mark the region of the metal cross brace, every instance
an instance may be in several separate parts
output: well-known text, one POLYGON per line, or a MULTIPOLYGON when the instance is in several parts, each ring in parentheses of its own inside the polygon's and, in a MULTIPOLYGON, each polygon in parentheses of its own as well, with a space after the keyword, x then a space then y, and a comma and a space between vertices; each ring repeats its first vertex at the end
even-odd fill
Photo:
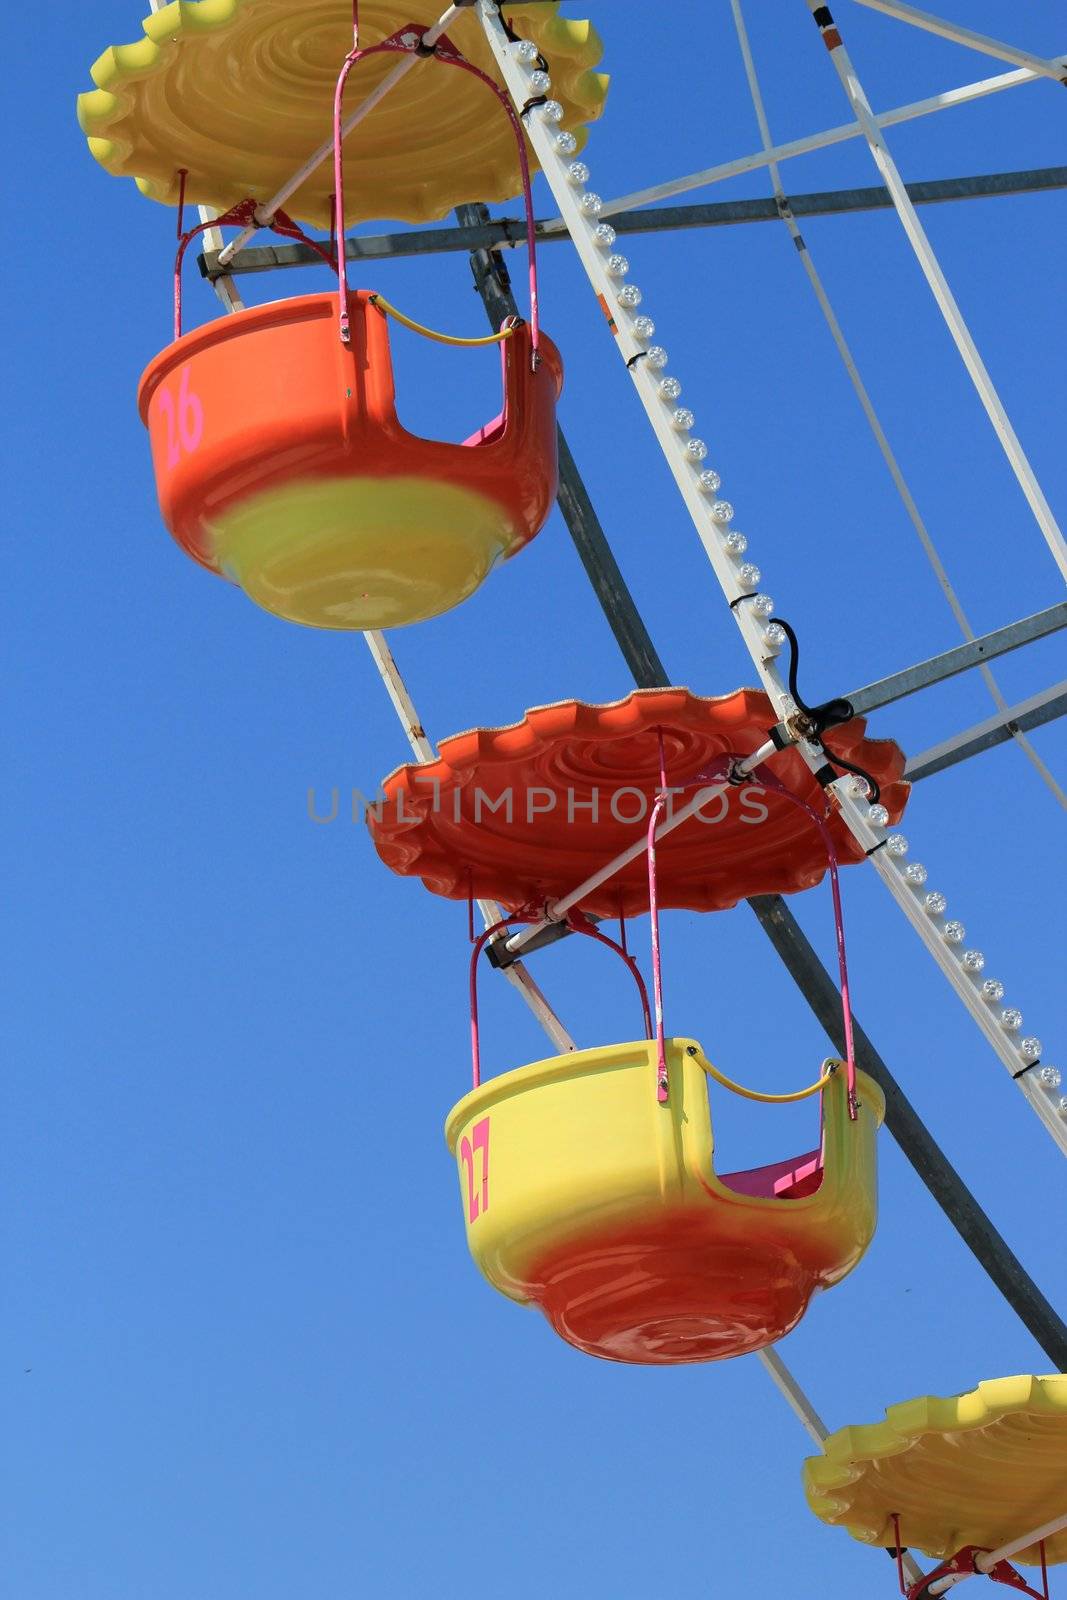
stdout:
MULTIPOLYGON (((371 262, 392 257, 469 251, 480 248, 525 247, 525 223, 515 219, 488 219, 468 227, 413 229, 399 233, 350 235, 345 242, 348 261, 371 262)), ((622 211, 612 216, 612 224, 620 235, 778 221, 780 213, 772 197, 622 211)), ((1047 191, 1067 187, 1067 165, 909 183, 906 191, 915 205, 1047 191)), ((322 264, 322 259, 312 248, 297 243, 244 247, 223 267, 218 247, 197 257, 202 276, 213 281, 226 272, 233 276, 322 264)), ((789 204, 796 217, 848 214, 891 208, 893 200, 885 186, 875 186, 791 195, 789 204)), ((538 243, 565 242, 569 236, 543 219, 537 224, 538 243)))

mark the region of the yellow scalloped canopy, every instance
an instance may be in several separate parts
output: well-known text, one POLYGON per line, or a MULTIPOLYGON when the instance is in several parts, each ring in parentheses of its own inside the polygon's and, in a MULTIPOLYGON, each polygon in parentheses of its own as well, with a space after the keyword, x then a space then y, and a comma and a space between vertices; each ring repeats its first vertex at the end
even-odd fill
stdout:
MULTIPOLYGON (((335 81, 352 40, 350 0, 174 0, 142 23, 145 39, 106 50, 90 70, 96 89, 78 97, 78 116, 93 156, 113 175, 131 177, 150 199, 176 204, 179 168, 187 169, 187 200, 225 210, 245 197, 267 200, 330 135, 335 81)), ((419 63, 350 137, 346 149, 346 203, 350 223, 378 216, 417 222, 439 219, 460 202, 507 200, 522 192, 515 138, 502 109, 483 84, 462 70, 427 59, 419 63)), ((601 41, 590 23, 560 16, 558 0, 518 1, 507 13, 517 32, 536 41, 550 67, 553 96, 564 106, 563 126, 583 141, 582 125, 601 115, 609 79, 592 70, 601 57, 601 41)), ((429 28, 445 8, 433 0, 361 0, 360 43, 374 44, 412 21, 429 28)), ((328 228, 333 167, 327 161, 284 207, 293 217, 328 228)), ((447 35, 470 60, 501 81, 476 14, 464 10, 447 35)), ((396 55, 384 54, 357 64, 350 77, 345 108, 353 109, 397 63, 396 55)))
MULTIPOLYGON (((853 1537, 869 1544, 892 1548, 895 1541, 892 1513, 899 1515, 901 1542, 939 1560, 947 1559, 967 1544, 993 1549, 1053 1519, 1067 1508, 1067 1376, 1017 1376, 981 1382, 974 1391, 950 1398, 923 1397, 889 1408, 883 1423, 842 1429, 826 1439, 822 1455, 805 1461, 804 1484, 809 1506, 822 1521, 846 1527, 853 1537)), ((1051 1563, 1067 1561, 1067 1530, 1046 1541, 1046 1558, 1051 1563)), ((1041 1558, 1035 1545, 1012 1557, 1013 1562, 1036 1566, 1041 1558)))

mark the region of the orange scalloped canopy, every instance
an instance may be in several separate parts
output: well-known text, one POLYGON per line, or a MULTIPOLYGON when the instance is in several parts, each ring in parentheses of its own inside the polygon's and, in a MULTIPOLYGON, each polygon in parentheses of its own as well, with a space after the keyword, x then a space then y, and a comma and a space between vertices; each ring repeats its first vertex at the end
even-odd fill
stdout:
MULTIPOLYGON (((383 800, 368 810, 368 823, 379 857, 396 873, 419 877, 430 891, 449 898, 493 898, 510 910, 564 895, 642 835, 659 782, 659 729, 663 734, 668 784, 681 787, 726 753, 745 755, 760 747, 776 719, 767 695, 747 688, 714 699, 673 688, 639 691, 606 706, 571 700, 529 710, 518 725, 461 733, 442 742, 437 762, 399 767, 383 782, 383 800)), ((751 894, 792 893, 818 884, 828 865, 821 837, 807 816, 788 801, 753 784, 727 790, 663 840, 658 849, 659 893, 663 907, 705 911, 727 909, 751 894)), ((858 718, 830 734, 834 750, 876 777, 893 823, 900 818, 908 795, 903 754, 893 742, 866 739, 864 720, 858 718)), ((581 902, 581 910, 600 916, 640 914, 648 909, 647 866, 642 856, 581 902)), ((821 811, 823 795, 799 753, 789 750, 774 758, 772 771, 795 795, 821 811)), ((862 860, 862 850, 836 815, 829 824, 841 863, 862 860)))

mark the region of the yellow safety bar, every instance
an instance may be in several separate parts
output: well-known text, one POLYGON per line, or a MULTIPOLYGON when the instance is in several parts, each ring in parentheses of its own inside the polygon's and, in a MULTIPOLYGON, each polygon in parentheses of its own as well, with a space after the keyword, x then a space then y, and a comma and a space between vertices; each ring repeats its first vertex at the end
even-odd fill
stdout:
POLYGON ((369 303, 375 306, 384 314, 388 314, 413 331, 436 342, 459 346, 483 346, 501 342, 510 337, 515 330, 514 324, 487 336, 468 338, 454 336, 435 331, 413 320, 400 311, 378 294, 374 294, 369 297, 369 303))
POLYGON ((688 1046, 687 1052, 708 1075, 721 1085, 741 1097, 762 1103, 777 1104, 797 1102, 823 1091, 830 1081, 837 1068, 837 1062, 832 1062, 816 1082, 798 1091, 784 1094, 772 1094, 750 1089, 730 1079, 704 1057, 696 1047, 688 1046))

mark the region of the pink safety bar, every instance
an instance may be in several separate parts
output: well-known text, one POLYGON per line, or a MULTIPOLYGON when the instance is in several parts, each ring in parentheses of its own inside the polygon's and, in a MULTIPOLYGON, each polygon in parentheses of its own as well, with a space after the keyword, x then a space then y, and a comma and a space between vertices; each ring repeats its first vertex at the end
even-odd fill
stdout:
MULTIPOLYGON (((481 1063, 477 982, 478 961, 485 945, 495 934, 514 923, 534 920, 540 914, 536 908, 524 908, 511 917, 507 917, 486 928, 482 934, 473 940, 469 971, 469 986, 473 1087, 478 1088, 481 1082, 481 1063)), ((636 963, 619 944, 579 918, 568 919, 568 924, 575 931, 592 937, 618 953, 630 971, 639 992, 644 1015, 646 1039, 652 1037, 651 1019, 647 990, 636 963)), ((469 904, 469 927, 473 933, 473 900, 469 904)))
MULTIPOLYGON (((764 765, 746 776, 745 780, 788 800, 806 813, 819 831, 826 850, 831 880, 846 1052, 849 1116, 854 1121, 857 1114, 855 1083, 855 1050, 837 853, 826 822, 815 810, 785 787, 764 765)), ((656 830, 660 815, 670 796, 667 783, 662 732, 658 730, 660 752, 660 792, 652 808, 647 835, 647 849, 657 1056, 657 1097, 661 1103, 667 1102, 669 1091, 665 1044, 656 860, 656 830)), ((683 787, 692 788, 728 779, 740 756, 730 751, 714 767, 689 779, 683 787)))
MULTIPOLYGON (((340 338, 347 344, 350 339, 347 299, 348 285, 346 253, 344 247, 343 102, 349 74, 357 62, 377 53, 409 54, 419 49, 422 24, 407 25, 376 45, 360 48, 358 44, 358 13, 355 7, 353 21, 355 44, 343 63, 336 85, 334 105, 334 173, 335 231, 339 242, 337 258, 340 338)), ((539 314, 536 257, 536 231, 530 172, 524 130, 509 97, 488 74, 464 57, 443 33, 432 49, 433 56, 446 64, 460 68, 483 82, 499 100, 507 115, 516 139, 522 180, 529 262, 530 321, 533 356, 536 363, 539 339, 539 314)))

